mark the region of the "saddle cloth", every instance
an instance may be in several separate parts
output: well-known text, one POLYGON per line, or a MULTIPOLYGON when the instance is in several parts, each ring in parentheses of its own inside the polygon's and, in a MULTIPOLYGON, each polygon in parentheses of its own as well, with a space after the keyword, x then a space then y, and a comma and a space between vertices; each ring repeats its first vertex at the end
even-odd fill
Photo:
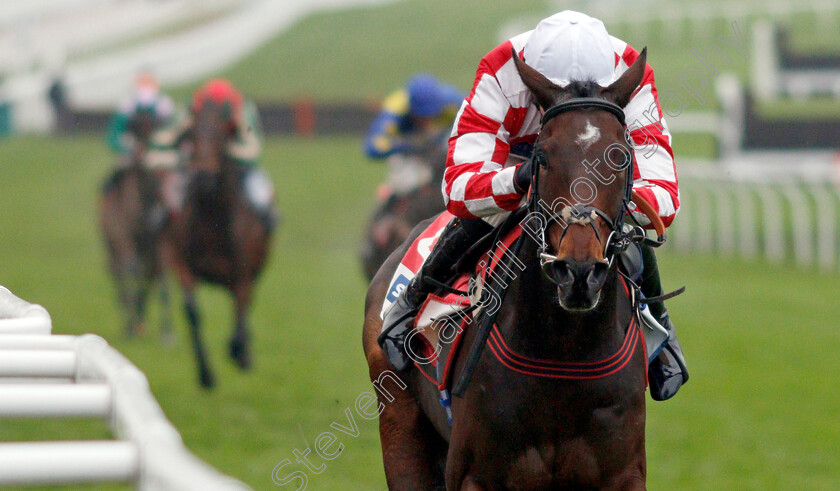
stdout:
MULTIPOLYGON (((450 368, 448 361, 452 359, 465 328, 472 323, 473 317, 482 307, 480 300, 484 280, 499 267, 499 261, 511 245, 521 234, 521 228, 517 226, 512 229, 488 251, 479 260, 472 275, 465 273, 459 276, 450 286, 461 293, 430 294, 421 307, 414 321, 413 337, 422 342, 413 344, 410 339, 405 345, 419 347, 419 353, 410 352, 419 370, 442 390, 446 387, 450 368), (476 306, 473 315, 463 312, 472 306, 476 306)), ((383 318, 428 257, 445 227, 455 216, 444 211, 414 240, 395 271, 386 294, 380 314, 383 318)), ((515 277, 515 270, 507 273, 508 282, 515 277)))

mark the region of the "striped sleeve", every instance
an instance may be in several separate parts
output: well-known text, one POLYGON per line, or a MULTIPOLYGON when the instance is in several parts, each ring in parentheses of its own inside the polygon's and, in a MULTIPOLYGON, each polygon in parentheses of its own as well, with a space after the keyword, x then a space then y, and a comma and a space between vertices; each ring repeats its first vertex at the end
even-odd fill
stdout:
MULTIPOLYGON (((634 146, 634 151, 637 164, 634 177, 634 190, 651 204, 657 211, 666 227, 671 224, 679 210, 679 198, 678 181, 672 147, 672 139, 660 106, 652 68, 646 65, 642 82, 625 109, 626 120, 634 146)), ((639 52, 626 44, 623 53, 618 61, 616 76, 626 70, 639 57, 639 52)), ((642 224, 649 225, 649 219, 639 212, 633 212, 634 217, 642 224)))
POLYGON ((530 101, 519 105, 517 99, 508 97, 501 85, 514 74, 519 79, 512 57, 512 41, 506 41, 486 55, 480 62, 472 89, 456 117, 449 143, 446 168, 442 192, 449 211, 459 217, 472 218, 492 215, 519 207, 522 196, 514 189, 513 178, 515 167, 504 168, 510 153, 512 135, 516 135, 522 127, 524 117, 529 109, 530 101))

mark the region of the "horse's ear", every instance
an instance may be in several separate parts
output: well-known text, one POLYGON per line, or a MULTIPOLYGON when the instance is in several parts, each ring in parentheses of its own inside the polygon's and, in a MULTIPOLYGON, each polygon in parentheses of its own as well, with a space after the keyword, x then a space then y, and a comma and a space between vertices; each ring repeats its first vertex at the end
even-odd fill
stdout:
POLYGON ((524 83, 533 94, 538 105, 545 111, 554 104, 563 88, 553 83, 547 78, 521 60, 513 47, 512 49, 513 58, 518 71, 524 83))
POLYGON ((602 96, 623 108, 628 104, 633 93, 639 85, 643 77, 646 65, 646 46, 632 65, 612 84, 600 92, 602 96))

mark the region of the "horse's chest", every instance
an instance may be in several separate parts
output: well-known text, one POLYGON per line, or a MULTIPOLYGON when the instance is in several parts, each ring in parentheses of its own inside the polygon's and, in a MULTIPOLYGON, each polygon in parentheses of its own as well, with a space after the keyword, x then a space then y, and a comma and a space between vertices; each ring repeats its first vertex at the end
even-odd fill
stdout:
POLYGON ((558 444, 549 444, 525 447, 519 454, 514 456, 504 475, 505 480, 504 487, 508 489, 524 490, 537 489, 546 489, 566 484, 573 484, 579 486, 597 486, 600 481, 601 473, 601 466, 592 445, 584 439, 580 438, 571 441, 558 444))
POLYGON ((501 402, 497 397, 495 405, 489 401, 485 402, 480 424, 472 428, 472 434, 481 438, 470 438, 466 444, 471 449, 467 452, 475 456, 473 469, 484 477, 483 482, 494 484, 489 489, 529 490, 586 487, 608 490, 624 477, 637 471, 639 459, 644 459, 644 410, 639 398, 616 389, 617 398, 606 397, 600 404, 592 404, 592 394, 587 391, 574 392, 569 386, 563 392, 572 397, 530 398, 528 403, 501 402))

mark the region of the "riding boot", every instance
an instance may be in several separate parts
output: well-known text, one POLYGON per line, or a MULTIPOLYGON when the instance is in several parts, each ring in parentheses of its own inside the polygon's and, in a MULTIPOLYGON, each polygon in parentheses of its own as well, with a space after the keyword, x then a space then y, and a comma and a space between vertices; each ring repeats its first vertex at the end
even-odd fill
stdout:
POLYGON ((251 207, 256 213, 264 227, 270 231, 276 227, 280 220, 279 212, 275 208, 273 204, 275 191, 272 183, 265 172, 258 168, 252 167, 246 167, 244 170, 243 184, 247 199, 251 207))
MULTIPOLYGON (((651 314, 668 331, 669 337, 668 342, 657 357, 650 363, 648 371, 651 396, 654 400, 661 401, 666 400, 674 396, 682 385, 688 381, 689 375, 681 348, 676 336, 675 328, 663 301, 648 303, 651 314)), ((652 248, 648 246, 642 246, 644 269, 641 281, 641 290, 645 297, 655 297, 663 294, 656 257, 652 248)))
POLYGON ((406 350, 405 341, 413 325, 414 319, 428 295, 438 290, 440 284, 447 284, 457 274, 452 268, 470 247, 493 228, 481 219, 461 219, 455 218, 446 226, 431 253, 416 276, 412 279, 385 315, 383 322, 383 329, 378 341, 390 363, 399 371, 406 370, 411 364, 412 360, 406 350))

